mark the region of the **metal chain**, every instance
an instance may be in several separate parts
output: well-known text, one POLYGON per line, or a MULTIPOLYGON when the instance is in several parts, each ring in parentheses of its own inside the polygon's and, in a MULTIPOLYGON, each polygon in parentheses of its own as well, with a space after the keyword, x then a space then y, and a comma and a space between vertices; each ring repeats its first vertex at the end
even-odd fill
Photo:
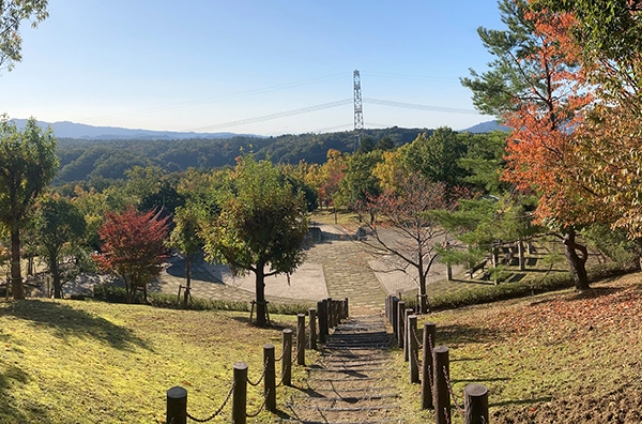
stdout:
POLYGON ((422 366, 422 360, 421 362, 418 358, 418 353, 416 350, 412 349, 411 350, 413 357, 418 368, 422 366))
POLYGON ((449 392, 457 410, 462 414, 464 414, 465 410, 461 407, 459 405, 456 398, 451 386, 450 379, 447 371, 446 366, 443 366, 443 370, 445 379, 447 386, 449 392))
POLYGON ((275 363, 278 362, 280 362, 283 358, 285 353, 285 349, 281 354, 282 355, 277 358, 275 358, 275 363))
POLYGON ((270 393, 270 391, 268 390, 264 397, 263 403, 262 404, 257 412, 253 414, 248 414, 246 411, 246 416, 250 418, 253 418, 259 415, 262 411, 265 406, 267 399, 270 393))
POLYGON ((220 414, 228 402, 234 390, 235 386, 236 383, 234 382, 227 395, 223 403, 217 411, 215 412, 210 416, 204 419, 200 419, 193 416, 188 413, 187 412, 187 417, 194 421, 201 423, 204 423, 210 421, 220 414))
POLYGON ((267 359, 264 363, 264 365, 262 373, 258 381, 254 382, 253 382, 248 378, 250 377, 246 377, 247 382, 252 386, 258 386, 262 381, 265 375, 267 367, 267 359))
POLYGON ((415 342, 416 342, 417 346, 421 346, 422 344, 419 340, 418 338, 417 331, 410 331, 410 332, 414 338, 415 342))

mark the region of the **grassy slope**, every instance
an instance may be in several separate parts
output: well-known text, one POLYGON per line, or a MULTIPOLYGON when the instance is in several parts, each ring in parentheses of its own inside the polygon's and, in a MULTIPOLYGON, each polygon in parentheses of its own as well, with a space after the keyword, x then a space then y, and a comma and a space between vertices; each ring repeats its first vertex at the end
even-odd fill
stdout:
MULTIPOLYGON (((233 363, 240 361, 248 363, 250 379, 258 380, 262 366, 262 345, 273 342, 279 357, 282 341, 280 329, 258 329, 247 324, 247 313, 219 312, 202 312, 156 309, 145 306, 115 305, 97 302, 53 301, 0 302, 0 423, 152 423, 164 421, 166 390, 176 384, 188 388, 188 412, 197 417, 206 417, 219 407, 231 386, 233 363)), ((262 402, 258 394, 262 388, 248 386, 248 412, 256 411, 262 402)), ((280 326, 295 326, 296 317, 274 316, 280 326)), ((279 405, 297 389, 279 389, 279 405)), ((303 377, 302 367, 294 367, 294 382, 303 377)), ((264 412, 259 416, 258 421, 271 421, 271 415, 264 412)), ((222 420, 229 421, 229 404, 222 420)))
MULTIPOLYGON (((464 386, 474 381, 488 386, 493 423, 529 422, 608 422, 611 416, 622 416, 617 422, 641 422, 635 406, 639 400, 639 383, 642 376, 642 275, 637 273, 594 285, 596 289, 585 294, 566 291, 529 298, 442 312, 420 317, 419 329, 423 328, 423 322, 437 322, 437 344, 449 346, 454 391, 461 404, 464 386)), ((407 384, 406 367, 398 357, 399 367, 403 367, 404 373, 400 387, 406 395, 404 408, 408 411, 417 410, 419 403, 418 386, 407 384)), ((411 422, 431 422, 431 412, 415 414, 411 422)), ((454 412, 453 422, 461 422, 461 418, 454 412)))

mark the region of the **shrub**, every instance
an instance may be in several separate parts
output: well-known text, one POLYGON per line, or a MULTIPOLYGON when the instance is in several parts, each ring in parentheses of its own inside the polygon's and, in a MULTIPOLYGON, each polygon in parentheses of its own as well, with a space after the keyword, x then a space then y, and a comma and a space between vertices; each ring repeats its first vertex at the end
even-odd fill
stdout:
MULTIPOLYGON (((507 283, 490 286, 479 287, 464 291, 439 295, 430 299, 430 310, 438 310, 449 309, 528 296, 550 291, 566 289, 574 286, 571 272, 550 274, 538 280, 528 279, 513 283, 507 283)), ((593 282, 620 275, 636 270, 631 264, 622 264, 613 262, 592 267, 588 270, 589 280, 593 282)), ((407 308, 415 308, 416 299, 404 299, 407 308)))
MULTIPOLYGON (((187 310, 221 310, 242 311, 246 312, 250 311, 248 302, 242 301, 211 300, 192 297, 187 306, 187 310)), ((127 293, 124 287, 116 286, 112 284, 99 284, 94 286, 94 299, 114 303, 127 303, 127 293)), ((155 307, 178 309, 183 309, 182 299, 172 294, 151 292, 153 293, 148 293, 148 304, 155 307)), ((269 303, 269 313, 288 315, 295 315, 301 313, 307 313, 308 309, 308 305, 298 304, 277 304, 269 303)))

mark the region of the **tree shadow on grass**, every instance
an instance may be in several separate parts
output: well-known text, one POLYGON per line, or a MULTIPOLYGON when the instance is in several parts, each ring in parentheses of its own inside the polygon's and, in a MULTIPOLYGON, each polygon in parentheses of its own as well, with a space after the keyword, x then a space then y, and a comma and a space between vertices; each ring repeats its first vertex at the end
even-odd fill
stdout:
POLYGON ((500 336, 487 328, 456 324, 454 325, 437 326, 436 344, 440 345, 451 346, 459 344, 476 343, 485 343, 493 341, 497 341, 500 336))
POLYGON ((136 336, 128 329, 117 325, 101 317, 92 315, 82 310, 75 309, 62 303, 46 301, 30 300, 13 302, 5 307, 0 308, 0 318, 10 316, 30 322, 33 326, 46 328, 54 331, 54 335, 68 342, 70 337, 79 338, 92 338, 108 344, 112 347, 121 350, 130 350, 134 347, 140 347, 151 351, 152 349, 147 342, 136 336))
POLYGON ((14 365, 8 365, 0 375, 0 422, 5 423, 51 423, 55 420, 48 415, 47 409, 44 405, 18 400, 12 393, 16 385, 23 385, 28 383, 30 379, 28 374, 18 367, 14 365))

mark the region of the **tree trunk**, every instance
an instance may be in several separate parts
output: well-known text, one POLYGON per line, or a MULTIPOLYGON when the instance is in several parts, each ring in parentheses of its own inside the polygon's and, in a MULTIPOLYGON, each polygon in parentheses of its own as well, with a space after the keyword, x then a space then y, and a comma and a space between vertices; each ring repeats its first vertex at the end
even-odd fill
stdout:
POLYGON ((56 259, 52 259, 50 265, 52 275, 53 279, 54 291, 54 298, 58 299, 62 299, 62 287, 59 268, 58 263, 56 259))
POLYGON ((267 327, 266 309, 267 311, 265 299, 264 265, 260 264, 257 264, 256 273, 256 295, 257 317, 257 325, 260 327, 267 327))
POLYGON ((565 255, 569 264, 575 285, 576 289, 579 291, 583 291, 590 288, 588 277, 585 265, 588 257, 588 253, 586 247, 575 242, 576 234, 574 229, 570 227, 564 235, 565 255), (581 256, 577 254, 579 250, 581 256))
POLYGON ((27 273, 29 276, 33 276, 34 274, 34 256, 30 254, 29 254, 28 258, 27 273))
POLYGON ((428 313, 428 305, 426 291, 426 273, 424 272, 423 253, 422 249, 420 244, 418 247, 418 265, 417 269, 419 278, 420 298, 420 308, 419 310, 422 315, 428 313))
POLYGON ((12 290, 14 299, 18 300, 26 298, 25 297, 24 289, 21 277, 20 237, 19 233, 19 229, 17 225, 13 225, 11 232, 11 270, 12 290))
POLYGON ((183 304, 184 308, 187 308, 188 300, 190 294, 191 286, 191 259, 190 255, 185 255, 186 280, 186 285, 184 295, 184 300, 183 304))

